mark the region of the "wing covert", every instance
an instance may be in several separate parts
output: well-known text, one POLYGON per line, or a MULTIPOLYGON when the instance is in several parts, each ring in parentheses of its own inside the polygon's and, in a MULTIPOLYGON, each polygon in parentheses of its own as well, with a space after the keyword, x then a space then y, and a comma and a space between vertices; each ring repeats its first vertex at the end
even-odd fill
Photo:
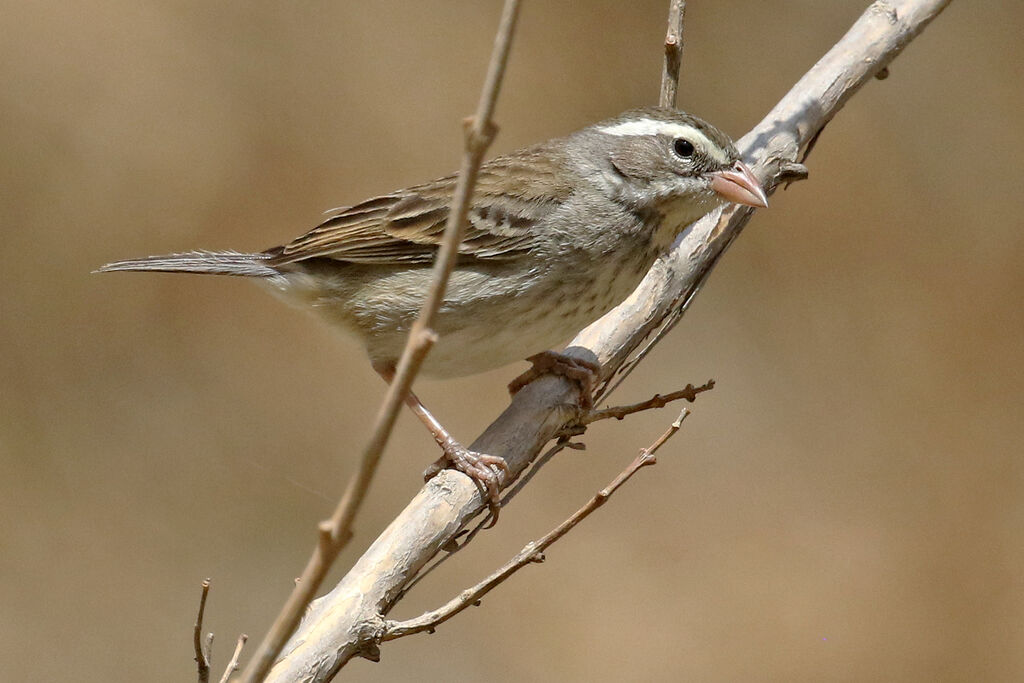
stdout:
MULTIPOLYGON (((442 239, 456 182, 456 176, 449 176, 435 181, 371 199, 340 210, 314 229, 273 252, 277 265, 312 258, 330 258, 349 262, 390 264, 431 262, 442 239)), ((530 251, 537 239, 536 224, 572 193, 562 164, 554 162, 541 146, 492 160, 481 167, 465 234, 459 249, 461 255, 485 259, 506 259, 518 257, 530 251)))

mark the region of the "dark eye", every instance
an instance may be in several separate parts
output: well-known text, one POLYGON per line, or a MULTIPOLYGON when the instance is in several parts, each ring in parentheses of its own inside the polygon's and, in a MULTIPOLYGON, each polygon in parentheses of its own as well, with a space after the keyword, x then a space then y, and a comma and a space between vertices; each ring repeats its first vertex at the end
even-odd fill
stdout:
POLYGON ((673 143, 673 151, 679 156, 683 158, 689 158, 693 156, 695 150, 693 144, 689 141, 683 138, 676 138, 673 143))

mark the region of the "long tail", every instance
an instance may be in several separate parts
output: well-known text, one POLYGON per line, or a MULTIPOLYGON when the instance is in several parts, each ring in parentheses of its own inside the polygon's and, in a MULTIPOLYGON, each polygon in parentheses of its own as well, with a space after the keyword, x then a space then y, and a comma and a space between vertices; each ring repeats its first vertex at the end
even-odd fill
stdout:
POLYGON ((273 257, 266 253, 249 254, 234 252, 217 252, 195 251, 185 253, 156 256, 112 262, 99 268, 96 272, 133 271, 180 272, 255 277, 280 277, 281 272, 265 263, 273 257))

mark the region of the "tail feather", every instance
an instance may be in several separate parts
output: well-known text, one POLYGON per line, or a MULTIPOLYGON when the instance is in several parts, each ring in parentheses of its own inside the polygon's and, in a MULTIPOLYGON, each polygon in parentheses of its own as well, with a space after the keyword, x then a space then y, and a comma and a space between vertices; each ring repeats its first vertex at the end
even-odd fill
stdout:
POLYGON ((266 253, 249 254, 234 252, 218 252, 194 251, 185 253, 156 256, 112 262, 99 268, 96 272, 134 271, 176 272, 256 277, 276 277, 281 275, 280 271, 266 264, 273 256, 266 253))

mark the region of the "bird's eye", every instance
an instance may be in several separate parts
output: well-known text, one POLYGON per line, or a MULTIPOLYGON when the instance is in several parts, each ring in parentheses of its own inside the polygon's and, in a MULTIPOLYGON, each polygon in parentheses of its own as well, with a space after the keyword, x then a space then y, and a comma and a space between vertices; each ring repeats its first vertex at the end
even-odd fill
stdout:
POLYGON ((683 138, 676 138, 673 143, 673 150, 679 157, 688 158, 692 157, 695 151, 693 144, 689 141, 683 138))

